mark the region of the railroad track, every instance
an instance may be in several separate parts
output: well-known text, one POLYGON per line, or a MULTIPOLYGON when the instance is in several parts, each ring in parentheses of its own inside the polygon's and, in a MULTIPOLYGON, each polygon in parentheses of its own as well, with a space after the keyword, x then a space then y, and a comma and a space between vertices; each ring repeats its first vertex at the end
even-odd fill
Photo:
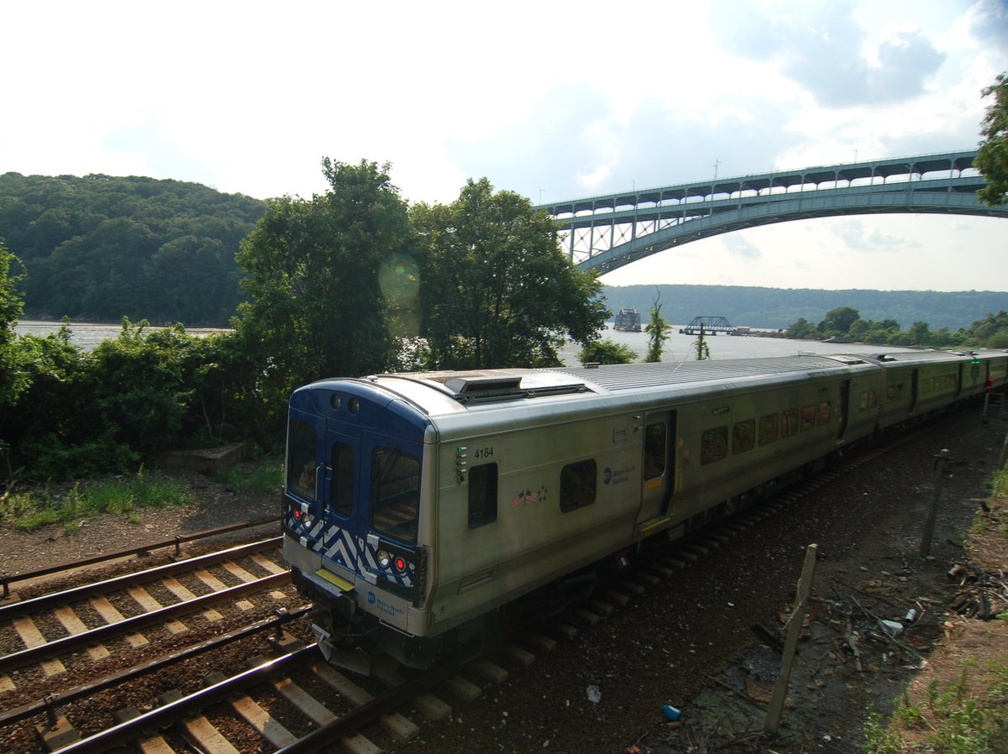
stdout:
MULTIPOLYGON (((464 704, 482 695, 482 684, 503 682, 508 676, 507 665, 528 666, 540 655, 623 609, 650 587, 659 588, 697 560, 768 517, 777 514, 829 482, 885 452, 889 447, 855 457, 837 470, 825 472, 679 546, 671 555, 629 570, 582 599, 573 599, 535 626, 524 626, 519 639, 464 667, 445 666, 423 674, 404 675, 394 664, 375 659, 372 679, 349 678, 327 665, 309 638, 307 605, 254 620, 247 618, 227 632, 76 685, 58 682, 40 685, 51 690, 14 708, 6 703, 10 688, 0 694, 0 750, 14 742, 23 751, 25 724, 34 727, 40 751, 102 751, 133 744, 145 751, 164 752, 192 749, 211 752, 275 751, 315 751, 340 744, 344 749, 365 754, 396 748, 420 734, 419 721, 449 718, 453 700, 464 704), (256 636, 260 652, 247 668, 227 673, 227 660, 211 660, 201 688, 168 689, 139 702, 94 712, 95 696, 175 668, 200 655, 208 656, 226 646, 242 646, 256 636), (64 709, 80 703, 80 720, 64 709), (20 738, 4 733, 21 726, 20 738), (270 650, 263 652, 263 637, 269 637, 270 650)), ((216 604, 236 604, 255 591, 278 590, 287 575, 276 552, 278 540, 273 538, 188 560, 0 606, 0 635, 16 632, 26 646, 0 657, 0 683, 14 684, 13 675, 34 685, 39 677, 55 678, 67 673, 47 663, 62 664, 61 655, 86 656, 98 667, 113 639, 134 649, 145 646, 141 632, 153 626, 166 627, 186 615, 205 615, 216 604), (122 601, 128 596, 141 608, 136 614, 74 632, 66 611, 76 614, 75 605, 122 601), (203 583, 210 591, 170 605, 153 605, 142 598, 146 584, 178 581, 183 572, 203 583), (31 633, 23 627, 45 613, 42 623, 60 622, 66 634, 31 646, 31 633), (252 579, 251 571, 235 561, 248 559, 266 572, 252 579), (240 583, 229 587, 210 571, 228 573, 240 583), (211 574, 209 582, 196 573, 211 574)), ((119 691, 116 700, 139 696, 119 691)), ((239 649, 247 659, 254 651, 239 649)))
MULTIPOLYGON (((219 754, 253 751, 307 752, 340 747, 355 754, 375 754, 416 738, 420 725, 398 710, 405 710, 416 719, 439 720, 451 716, 451 694, 468 702, 482 693, 480 685, 466 679, 459 668, 451 663, 407 677, 394 664, 374 657, 372 677, 352 679, 329 666, 314 643, 302 643, 284 630, 308 614, 308 606, 195 647, 64 693, 58 700, 49 699, 0 715, 0 727, 41 717, 45 722, 35 725, 42 751, 104 752, 129 745, 152 754, 194 750, 219 754), (225 672, 226 659, 215 659, 219 669, 202 678, 202 686, 189 679, 188 688, 173 688, 144 703, 142 713, 136 704, 82 716, 79 728, 57 710, 62 705, 91 700, 99 693, 150 677, 171 665, 182 665, 200 653, 245 640, 255 631, 270 634, 271 652, 248 658, 237 672, 225 672)), ((502 681, 508 672, 483 661, 467 665, 468 674, 483 674, 484 681, 502 681)), ((114 698, 136 698, 136 693, 120 691, 114 698)))
POLYGON ((111 651, 104 644, 107 640, 124 636, 131 647, 136 650, 150 643, 141 631, 154 626, 164 626, 169 633, 180 634, 189 629, 179 618, 202 611, 203 620, 213 622, 220 619, 216 607, 224 603, 245 600, 252 594, 281 588, 289 583, 288 573, 279 556, 280 537, 271 538, 104 580, 5 604, 0 607, 0 644, 6 651, 0 658, 0 688, 11 689, 17 687, 9 673, 39 662, 47 678, 67 671, 60 657, 86 649, 93 662, 107 658, 111 651), (226 572, 236 584, 229 586, 224 580, 226 572))
MULTIPOLYGON (((278 549, 281 540, 270 538, 100 580, 13 598, 0 605, 0 684, 0 751, 106 751, 126 744, 157 752, 200 750, 217 752, 260 751, 264 747, 308 752, 340 740, 353 752, 374 752, 415 737, 420 727, 394 709, 407 708, 413 716, 433 720, 450 715, 452 707, 443 697, 473 698, 481 693, 480 687, 445 668, 407 678, 389 661, 374 657, 372 678, 352 680, 331 668, 311 641, 309 606, 284 608, 296 599, 278 549), (439 697, 427 691, 441 680, 445 685, 439 697), (274 717, 276 706, 285 705, 285 713, 274 717), (204 712, 213 708, 213 721, 204 712)), ((470 668, 499 680, 508 676, 502 669, 475 662, 470 668)), ((60 578, 60 569, 46 569, 48 575, 60 578)))
MULTIPOLYGON (((164 654, 184 655, 192 646, 203 646, 213 635, 228 635, 269 618, 297 600, 279 550, 280 537, 268 538, 87 583, 75 562, 64 569, 46 569, 45 575, 72 585, 55 588, 33 586, 31 596, 11 595, 0 608, 0 750, 10 750, 3 738, 11 728, 30 716, 48 710, 49 720, 53 719, 53 702, 67 694, 82 699, 79 689, 102 684, 107 677, 123 674, 131 667, 155 663, 164 654)), ((135 569, 141 560, 125 565, 135 569)))

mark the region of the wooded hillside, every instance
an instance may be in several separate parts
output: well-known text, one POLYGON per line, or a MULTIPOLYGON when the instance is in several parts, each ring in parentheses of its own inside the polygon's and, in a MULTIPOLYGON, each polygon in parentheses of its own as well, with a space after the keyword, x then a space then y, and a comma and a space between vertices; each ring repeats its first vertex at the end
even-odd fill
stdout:
POLYGON ((906 330, 917 322, 926 322, 935 330, 945 327, 951 330, 966 329, 988 314, 1008 310, 1008 292, 972 291, 958 292, 910 291, 783 289, 752 287, 684 285, 639 285, 617 287, 607 286, 604 290, 609 308, 616 313, 622 308, 634 308, 646 316, 656 298, 666 321, 678 325, 689 323, 695 316, 724 316, 731 324, 764 329, 782 329, 803 318, 811 322, 820 322, 826 313, 838 307, 853 307, 866 320, 895 320, 906 330))
POLYGON ((139 177, 113 177, 102 175, 46 177, 8 173, 0 176, 0 237, 23 264, 27 274, 23 284, 25 318, 73 319, 79 321, 119 322, 125 316, 134 320, 147 319, 153 323, 182 322, 190 326, 227 324, 241 298, 238 283, 240 273, 234 259, 240 243, 265 211, 265 202, 245 196, 225 194, 199 184, 139 177))

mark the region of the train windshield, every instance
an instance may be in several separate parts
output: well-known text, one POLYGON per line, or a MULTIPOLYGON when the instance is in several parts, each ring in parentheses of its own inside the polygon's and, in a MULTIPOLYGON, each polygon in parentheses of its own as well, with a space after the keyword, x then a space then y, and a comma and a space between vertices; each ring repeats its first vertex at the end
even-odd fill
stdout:
POLYGON ((387 447, 374 448, 372 469, 371 502, 372 527, 377 532, 409 544, 415 544, 417 537, 418 510, 420 495, 420 461, 417 456, 387 447))
POLYGON ((354 484, 356 475, 355 456, 353 448, 347 443, 339 441, 334 441, 331 449, 332 483, 330 493, 330 504, 338 515, 348 518, 353 514, 354 504, 354 484))
POLYGON ((312 425, 304 421, 292 421, 289 426, 287 474, 286 486, 288 490, 302 498, 312 501, 317 499, 316 483, 318 467, 316 457, 317 431, 312 425))

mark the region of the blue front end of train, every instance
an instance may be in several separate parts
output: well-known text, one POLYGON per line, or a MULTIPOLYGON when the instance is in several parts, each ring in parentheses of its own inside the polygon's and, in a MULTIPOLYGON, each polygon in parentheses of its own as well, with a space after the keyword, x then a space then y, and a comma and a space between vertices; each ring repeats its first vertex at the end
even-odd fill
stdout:
POLYGON ((356 635, 366 634, 371 626, 382 624, 405 634, 416 634, 420 620, 414 609, 423 598, 425 550, 418 542, 425 437, 430 423, 404 401, 395 399, 363 380, 317 383, 296 390, 290 399, 283 506, 284 554, 291 566, 294 582, 322 608, 335 614, 326 617, 325 626, 339 625, 356 635))

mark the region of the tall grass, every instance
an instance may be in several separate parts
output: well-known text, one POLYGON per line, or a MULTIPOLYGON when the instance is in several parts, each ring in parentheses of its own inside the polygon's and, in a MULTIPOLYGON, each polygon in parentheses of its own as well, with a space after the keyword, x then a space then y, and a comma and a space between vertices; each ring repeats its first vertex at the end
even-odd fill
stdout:
POLYGON ((138 509, 160 507, 173 507, 193 502, 191 488, 183 482, 153 477, 141 468, 135 475, 84 483, 78 482, 66 491, 55 492, 48 488, 10 495, 0 505, 0 519, 23 531, 33 531, 47 525, 62 523, 68 531, 77 528, 83 520, 105 514, 124 515, 135 521, 138 509))

